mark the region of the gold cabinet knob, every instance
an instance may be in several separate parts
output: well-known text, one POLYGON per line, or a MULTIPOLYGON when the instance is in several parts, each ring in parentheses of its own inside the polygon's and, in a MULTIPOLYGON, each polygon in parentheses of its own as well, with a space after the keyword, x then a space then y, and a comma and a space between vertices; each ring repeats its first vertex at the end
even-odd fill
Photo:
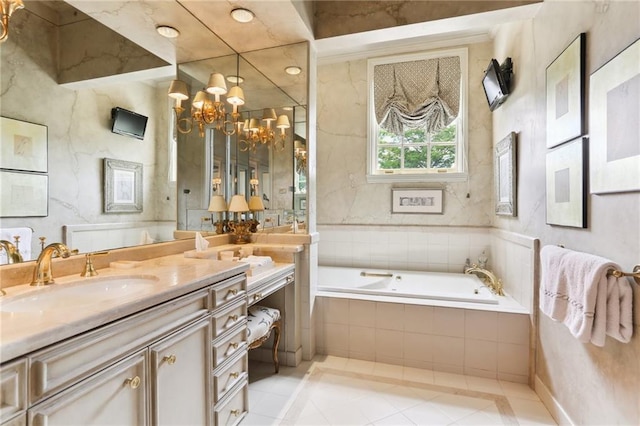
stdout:
POLYGON ((229 289, 228 292, 229 295, 233 295, 233 296, 237 295, 238 291, 238 289, 234 289, 236 288, 232 289, 229 289))
POLYGON ((172 354, 173 355, 165 356, 164 356, 162 360, 166 362, 168 363, 166 364, 173 365, 176 361, 176 355, 172 354))
POLYGON ((233 321, 237 321, 238 319, 238 315, 229 315, 229 317, 228 318, 233 321))
POLYGON ((239 377, 239 372, 232 372, 231 374, 230 372, 230 377, 235 379, 239 377))
POLYGON ((233 349, 237 349, 239 344, 236 342, 231 342, 230 345, 233 349))
POLYGON ((237 417, 238 416, 240 415, 241 411, 242 410, 236 409, 232 410, 231 410, 230 414, 237 417))
POLYGON ((295 278, 291 275, 290 275, 286 277, 286 281, 287 283, 291 283, 294 279, 295 278))
POLYGON ((260 299, 264 296, 263 295, 262 293, 258 293, 254 295, 254 300, 260 299))
POLYGON ((125 386, 129 386, 132 389, 136 389, 140 386, 141 382, 141 380, 139 376, 134 376, 136 377, 126 379, 125 382, 125 386))

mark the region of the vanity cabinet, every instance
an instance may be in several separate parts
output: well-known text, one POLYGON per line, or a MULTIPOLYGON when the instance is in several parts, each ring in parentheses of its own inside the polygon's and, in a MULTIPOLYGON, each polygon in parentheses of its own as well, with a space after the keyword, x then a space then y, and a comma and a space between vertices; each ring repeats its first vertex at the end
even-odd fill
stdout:
POLYGON ((116 321, 27 355, 22 359, 2 365, 2 402, 0 416, 3 425, 56 426, 106 424, 141 426, 146 425, 188 425, 237 424, 247 412, 246 397, 248 393, 246 342, 246 276, 240 274, 116 321))

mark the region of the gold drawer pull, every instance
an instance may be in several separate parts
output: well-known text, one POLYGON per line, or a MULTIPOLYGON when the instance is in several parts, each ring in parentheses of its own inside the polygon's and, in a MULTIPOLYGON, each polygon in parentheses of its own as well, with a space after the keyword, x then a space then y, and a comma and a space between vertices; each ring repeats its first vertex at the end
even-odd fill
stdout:
POLYGON ((125 385, 130 387, 132 389, 136 389, 140 386, 141 382, 141 380, 139 376, 134 376, 136 377, 126 379, 125 381, 125 385))
POLYGON ((173 354, 169 356, 164 356, 162 360, 166 362, 168 363, 166 364, 173 365, 176 361, 176 355, 173 354))
POLYGON ((237 321, 238 319, 238 315, 234 315, 236 314, 232 315, 228 315, 230 316, 228 318, 233 321, 237 321))
POLYGON ((255 300, 259 299, 263 297, 263 294, 262 293, 258 293, 254 295, 254 300, 255 300))
POLYGON ((239 377, 239 372, 232 372, 231 374, 230 372, 230 377, 235 379, 239 377))
POLYGON ((286 281, 287 283, 291 283, 294 279, 292 275, 286 277, 286 281))
POLYGON ((230 345, 233 349, 237 349, 239 344, 236 342, 231 342, 230 345))
POLYGON ((240 415, 241 411, 242 410, 237 409, 231 410, 230 414, 236 417, 238 417, 240 415))
POLYGON ((238 289, 232 288, 234 289, 229 289, 228 292, 227 297, 232 296, 233 296, 237 295, 238 291, 238 289))

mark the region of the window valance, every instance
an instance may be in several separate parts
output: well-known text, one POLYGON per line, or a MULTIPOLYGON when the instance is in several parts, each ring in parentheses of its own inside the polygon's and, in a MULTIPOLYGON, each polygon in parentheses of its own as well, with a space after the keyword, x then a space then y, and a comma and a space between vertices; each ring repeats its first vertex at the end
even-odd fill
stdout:
POLYGON ((460 105, 460 58, 456 56, 424 60, 376 65, 374 69, 374 93, 375 113, 378 124, 388 131, 401 136, 406 129, 425 127, 427 132, 434 133, 449 125, 458 116, 460 105))

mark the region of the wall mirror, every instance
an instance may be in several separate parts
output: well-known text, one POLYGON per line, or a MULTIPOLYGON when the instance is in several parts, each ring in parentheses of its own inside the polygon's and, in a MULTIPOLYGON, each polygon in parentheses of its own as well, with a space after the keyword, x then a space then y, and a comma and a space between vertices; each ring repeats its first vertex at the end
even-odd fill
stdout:
POLYGON ((306 73, 289 74, 284 70, 293 64, 307 64, 307 47, 306 42, 240 54, 179 64, 178 69, 179 77, 188 84, 191 98, 206 86, 211 73, 220 73, 225 76, 228 90, 234 86, 233 76, 240 76, 246 103, 239 108, 241 115, 240 122, 255 119, 264 126, 263 116, 265 109, 275 111, 276 116, 286 115, 290 124, 283 139, 273 123, 275 138, 273 143, 255 143, 253 149, 245 130, 228 135, 211 125, 206 127, 204 137, 200 137, 196 129, 186 134, 177 132, 178 148, 178 174, 177 193, 178 199, 177 228, 182 230, 213 231, 217 218, 206 209, 213 194, 223 195, 228 202, 232 195, 260 196, 266 209, 257 215, 264 231, 305 232, 306 214, 306 167, 298 167, 297 156, 306 155, 306 73), (292 226, 295 221, 300 226, 292 226))
MULTIPOLYGON (((178 134, 178 153, 177 182, 168 182, 169 169, 166 136, 172 120, 171 101, 166 95, 172 75, 148 80, 124 75, 108 81, 94 84, 89 80, 73 87, 56 83, 57 40, 80 39, 92 25, 92 19, 63 2, 33 2, 33 6, 15 14, 12 24, 24 35, 10 38, 2 47, 2 91, 1 116, 47 126, 49 145, 49 208, 47 217, 2 217, 1 228, 29 227, 33 229, 31 260, 40 253, 38 237, 46 237, 46 242, 65 241, 63 227, 68 225, 103 230, 101 237, 93 238, 91 247, 70 244, 83 252, 143 244, 139 230, 130 231, 131 242, 119 243, 106 240, 103 225, 144 221, 165 221, 168 229, 185 229, 187 222, 197 229, 210 224, 201 220, 212 215, 206 209, 211 190, 210 176, 220 175, 228 193, 236 191, 250 195, 252 175, 260 180, 259 190, 282 210, 293 210, 294 167, 293 162, 293 126, 299 106, 306 104, 307 84, 307 42, 243 53, 239 62, 240 73, 247 77, 243 87, 249 104, 242 111, 260 114, 265 105, 272 107, 293 107, 286 155, 272 155, 269 151, 250 153, 236 150, 236 139, 217 136, 215 131, 207 130, 208 143, 194 131, 189 135, 178 134), (145 202, 143 213, 105 216, 102 207, 102 158, 119 158, 144 163, 145 202), (110 111, 116 105, 150 116, 149 132, 143 141, 134 141, 110 132, 110 111), (39 16, 47 16, 50 11, 40 12, 41 6, 60 6, 60 16, 74 17, 72 21, 43 21, 39 16), (283 70, 292 64, 301 66, 303 72, 293 77, 283 70)), ((213 59, 179 64, 180 75, 203 79, 214 70, 230 75, 237 72, 238 56, 231 54, 213 59)), ((119 71, 115 62, 112 68, 101 66, 91 68, 116 75, 119 71)), ((110 45, 95 35, 95 45, 110 45)), ((194 91, 199 85, 189 84, 194 91)))

